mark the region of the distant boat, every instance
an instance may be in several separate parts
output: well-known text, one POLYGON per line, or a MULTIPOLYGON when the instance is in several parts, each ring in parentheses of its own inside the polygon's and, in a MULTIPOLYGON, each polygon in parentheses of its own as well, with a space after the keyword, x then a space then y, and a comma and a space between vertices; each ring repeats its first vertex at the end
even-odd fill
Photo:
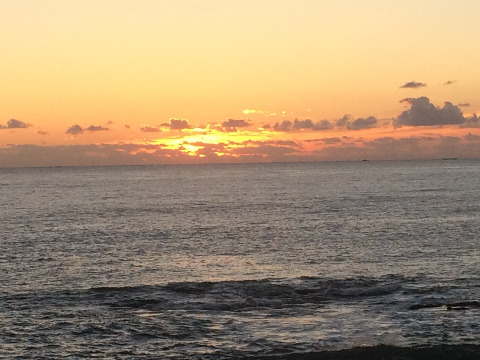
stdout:
POLYGON ((370 161, 368 159, 364 159, 361 161, 365 162, 366 161, 370 161))
POLYGON ((456 160, 459 158, 455 157, 445 157, 447 158, 442 158, 442 160, 456 160))

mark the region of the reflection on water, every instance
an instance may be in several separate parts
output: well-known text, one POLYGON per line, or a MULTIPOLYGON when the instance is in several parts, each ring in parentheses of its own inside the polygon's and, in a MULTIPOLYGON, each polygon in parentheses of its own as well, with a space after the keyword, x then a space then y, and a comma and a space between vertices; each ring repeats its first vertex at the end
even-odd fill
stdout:
POLYGON ((283 354, 381 344, 408 346, 439 344, 479 344, 478 307, 448 310, 449 302, 477 300, 480 283, 478 241, 480 230, 480 162, 472 160, 458 160, 453 168, 440 161, 285 164, 29 169, 0 169, 2 224, 0 322, 5 335, 0 336, 0 356, 33 358, 75 356, 132 358, 156 356, 160 351, 165 358, 192 358, 215 354, 225 356, 283 354))

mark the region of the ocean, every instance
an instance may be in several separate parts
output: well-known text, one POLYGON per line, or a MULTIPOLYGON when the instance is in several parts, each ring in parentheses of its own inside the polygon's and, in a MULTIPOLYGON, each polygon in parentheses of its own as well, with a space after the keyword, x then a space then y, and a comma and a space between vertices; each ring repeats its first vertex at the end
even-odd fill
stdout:
POLYGON ((459 160, 238 164, 0 169, 0 358, 6 359, 340 359, 480 359, 480 160, 459 160))

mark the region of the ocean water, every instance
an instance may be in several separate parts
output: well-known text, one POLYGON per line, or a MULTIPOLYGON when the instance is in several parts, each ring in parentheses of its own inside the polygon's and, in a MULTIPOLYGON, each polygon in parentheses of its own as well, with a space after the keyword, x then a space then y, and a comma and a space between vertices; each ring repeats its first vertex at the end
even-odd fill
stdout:
POLYGON ((0 169, 0 359, 106 358, 117 359, 353 359, 480 358, 480 160, 476 160, 256 164, 0 169))

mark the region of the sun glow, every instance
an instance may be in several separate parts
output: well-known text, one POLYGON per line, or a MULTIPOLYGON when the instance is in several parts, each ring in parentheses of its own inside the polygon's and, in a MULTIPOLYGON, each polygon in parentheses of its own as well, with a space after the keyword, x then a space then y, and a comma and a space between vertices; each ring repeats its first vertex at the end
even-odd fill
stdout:
POLYGON ((225 156, 227 152, 244 146, 244 143, 250 141, 265 140, 265 135, 261 132, 236 131, 228 132, 219 131, 214 129, 210 130, 199 128, 190 129, 190 133, 184 133, 180 136, 158 139, 153 141, 152 144, 161 146, 166 149, 179 151, 191 157, 205 157, 206 153, 213 154, 219 157, 225 156))

